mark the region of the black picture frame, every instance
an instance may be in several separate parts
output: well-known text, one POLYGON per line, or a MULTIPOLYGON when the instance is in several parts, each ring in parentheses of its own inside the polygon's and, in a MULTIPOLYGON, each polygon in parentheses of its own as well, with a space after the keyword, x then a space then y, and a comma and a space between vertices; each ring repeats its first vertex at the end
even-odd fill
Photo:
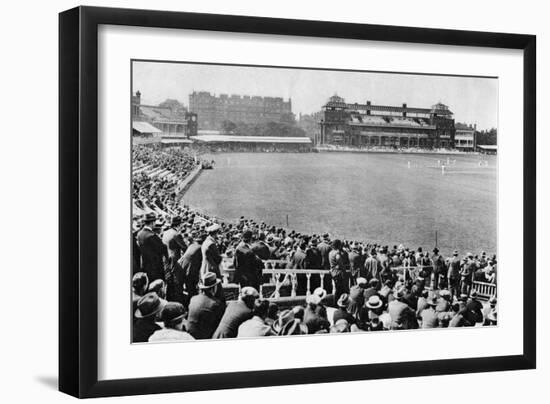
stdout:
POLYGON ((528 35, 313 21, 143 10, 79 7, 60 13, 59 19, 59 284, 59 390, 80 398, 299 384, 510 370, 536 368, 536 256, 533 251, 536 242, 536 36, 528 35), (447 45, 518 49, 523 51, 523 149, 524 251, 531 251, 523 257, 523 351, 522 355, 309 368, 305 370, 299 368, 291 369, 98 381, 98 270, 98 137, 98 28, 100 24, 317 37, 447 45))

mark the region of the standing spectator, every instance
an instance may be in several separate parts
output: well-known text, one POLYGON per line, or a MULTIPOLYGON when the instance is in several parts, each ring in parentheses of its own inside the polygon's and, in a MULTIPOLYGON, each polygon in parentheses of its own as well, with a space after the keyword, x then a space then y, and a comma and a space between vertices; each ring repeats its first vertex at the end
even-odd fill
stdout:
POLYGON ((332 249, 329 253, 329 257, 330 273, 335 285, 335 289, 333 292, 335 300, 338 300, 341 294, 349 292, 348 285, 348 280, 346 270, 346 264, 345 260, 343 256, 342 248, 342 244, 339 239, 335 239, 332 243, 332 249))
POLYGON ((166 248, 157 234, 153 230, 153 225, 156 219, 156 215, 153 213, 148 213, 144 215, 143 221, 144 225, 137 235, 137 242, 141 252, 142 260, 142 269, 148 276, 150 282, 156 279, 164 279, 164 262, 167 257, 166 248))
POLYGON ((261 259, 254 254, 249 244, 252 238, 252 231, 247 230, 242 234, 242 239, 235 251, 234 262, 235 272, 234 277, 234 281, 242 287, 250 286, 259 291, 263 267, 263 263, 261 259))
POLYGON ((361 248, 357 242, 353 242, 349 256, 350 270, 351 278, 354 285, 357 277, 361 276, 361 271, 364 266, 364 257, 361 252, 361 248))
POLYGON ((203 243, 201 248, 202 254, 202 261, 201 274, 206 274, 204 273, 210 272, 214 273, 218 279, 221 279, 221 275, 220 266, 222 259, 221 254, 220 254, 216 237, 217 237, 221 228, 219 224, 213 224, 206 229, 208 235, 206 239, 203 243))
POLYGON ((431 258, 431 262, 434 273, 433 284, 433 289, 437 290, 438 289, 446 287, 446 285, 444 284, 440 286, 440 282, 445 283, 447 274, 445 262, 443 258, 439 253, 439 250, 436 246, 433 250, 433 254, 431 258))
POLYGON ((187 247, 184 241, 183 237, 180 232, 180 227, 182 223, 182 220, 180 216, 174 216, 171 220, 170 226, 163 234, 162 240, 166 247, 168 252, 168 256, 172 261, 177 262, 185 251, 187 247))
POLYGON ((202 261, 202 256, 201 245, 203 241, 203 238, 199 232, 196 231, 191 234, 192 243, 186 250, 179 262, 183 272, 185 288, 189 299, 198 294, 198 285, 200 278, 200 272, 202 261))
POLYGON ((470 292, 473 280, 473 276, 476 270, 476 266, 473 257, 473 253, 468 253, 462 265, 460 273, 461 277, 461 294, 466 294, 467 296, 470 292))
POLYGON ((318 247, 317 247, 321 255, 322 260, 321 261, 321 269, 326 269, 326 270, 330 269, 329 254, 331 250, 331 247, 329 243, 330 241, 329 235, 326 232, 323 236, 323 239, 321 243, 319 243, 318 247))
POLYGON ((448 280, 448 286, 452 296, 457 298, 460 294, 460 273, 461 265, 460 260, 458 257, 458 251, 454 249, 453 256, 449 261, 448 266, 447 276, 448 280))
POLYGON ((271 254, 269 246, 266 244, 265 239, 265 233, 261 230, 258 235, 258 240, 254 243, 252 244, 251 248, 252 252, 262 260, 266 260, 270 259, 271 254))
POLYGON ((188 332, 196 339, 210 339, 218 326, 224 312, 224 304, 216 296, 217 290, 220 286, 220 281, 213 272, 206 272, 201 278, 199 285, 200 293, 192 297, 189 305, 188 324, 188 332))
POLYGON ((365 271, 362 277, 368 280, 370 280, 374 278, 378 279, 381 269, 382 271, 382 266, 376 256, 376 251, 374 248, 370 250, 369 257, 365 261, 365 271))

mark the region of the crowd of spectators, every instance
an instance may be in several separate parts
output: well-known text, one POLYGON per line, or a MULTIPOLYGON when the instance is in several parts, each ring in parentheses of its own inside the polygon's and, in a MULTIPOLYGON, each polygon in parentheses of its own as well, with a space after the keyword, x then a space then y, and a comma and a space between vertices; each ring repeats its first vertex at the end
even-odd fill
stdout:
POLYGON ((178 182, 196 166, 195 158, 181 151, 166 152, 151 149, 136 151, 135 159, 143 163, 180 166, 182 177, 166 180, 142 173, 134 179, 134 207, 141 201, 142 210, 135 214, 133 240, 133 342, 139 342, 349 332, 361 332, 423 328, 492 325, 497 324, 497 303, 495 295, 484 304, 473 287, 474 281, 496 284, 497 259, 494 255, 452 252, 444 257, 437 248, 427 251, 421 248, 411 249, 402 245, 388 246, 356 240, 340 240, 328 235, 306 234, 241 217, 237 223, 227 223, 178 204, 175 190, 178 182), (296 270, 295 299, 268 299, 260 294, 263 284, 270 279, 263 273, 266 260, 275 260, 274 267, 296 270), (230 269, 233 283, 239 285, 238 300, 226 301, 224 273, 230 269), (306 277, 307 269, 326 270, 325 282, 321 283, 319 276, 306 277))

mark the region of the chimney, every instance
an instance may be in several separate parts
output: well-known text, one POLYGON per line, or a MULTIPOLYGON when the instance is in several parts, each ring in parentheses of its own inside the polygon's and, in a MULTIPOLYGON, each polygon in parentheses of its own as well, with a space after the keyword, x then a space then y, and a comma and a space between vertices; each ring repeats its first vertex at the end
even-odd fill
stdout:
MULTIPOLYGON (((407 108, 407 104, 405 103, 403 103, 402 106, 405 110, 407 108)), ((407 115, 406 111, 407 110, 403 111, 402 115, 404 116, 402 117, 406 117, 407 115)))

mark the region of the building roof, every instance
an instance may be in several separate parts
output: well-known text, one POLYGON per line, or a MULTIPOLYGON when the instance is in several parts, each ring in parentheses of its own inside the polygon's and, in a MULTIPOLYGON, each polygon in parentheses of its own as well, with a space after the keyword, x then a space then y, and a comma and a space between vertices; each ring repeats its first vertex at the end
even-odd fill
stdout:
POLYGON ((196 141, 209 143, 218 142, 255 143, 263 143, 296 144, 311 144, 311 139, 308 137, 278 137, 256 136, 245 136, 223 135, 199 135, 191 137, 191 138, 196 141))
POLYGON ((431 108, 420 108, 410 107, 394 106, 390 106, 367 104, 360 104, 356 103, 352 104, 342 102, 328 101, 324 106, 325 108, 328 107, 340 108, 352 110, 374 111, 393 112, 397 112, 420 113, 425 114, 436 113, 439 115, 450 115, 454 114, 447 108, 447 109, 440 108, 439 106, 444 104, 437 104, 431 108))
POLYGON ((178 113, 167 107, 151 106, 145 105, 141 104, 143 105, 139 105, 140 113, 152 121, 159 122, 166 122, 182 124, 187 124, 185 113, 178 113))
POLYGON ((162 133, 162 131, 147 122, 139 121, 133 121, 132 124, 132 128, 138 132, 141 133, 162 133))
POLYGON ((172 139, 168 138, 162 138, 161 141, 162 144, 189 144, 193 143, 193 141, 189 139, 177 138, 172 139))

